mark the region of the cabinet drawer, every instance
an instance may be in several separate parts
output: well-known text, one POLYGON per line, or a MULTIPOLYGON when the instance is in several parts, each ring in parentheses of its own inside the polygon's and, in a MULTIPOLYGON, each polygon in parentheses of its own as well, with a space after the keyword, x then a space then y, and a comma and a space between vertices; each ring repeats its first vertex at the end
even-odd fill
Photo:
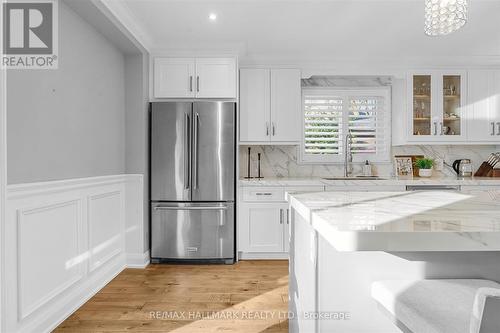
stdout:
POLYGON ((277 202, 275 201, 281 202, 285 201, 284 193, 285 193, 283 188, 247 188, 242 190, 242 197, 243 201, 251 202, 255 202, 270 201, 277 202))

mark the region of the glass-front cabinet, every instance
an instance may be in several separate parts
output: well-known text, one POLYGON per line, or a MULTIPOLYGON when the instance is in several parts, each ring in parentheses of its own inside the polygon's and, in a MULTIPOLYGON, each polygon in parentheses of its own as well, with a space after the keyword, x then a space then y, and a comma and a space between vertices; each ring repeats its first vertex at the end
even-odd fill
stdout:
POLYGON ((409 89, 410 112, 409 123, 411 131, 409 137, 409 141, 422 141, 445 142, 460 141, 465 139, 465 87, 466 76, 464 72, 423 71, 421 72, 413 72, 408 75, 409 89))

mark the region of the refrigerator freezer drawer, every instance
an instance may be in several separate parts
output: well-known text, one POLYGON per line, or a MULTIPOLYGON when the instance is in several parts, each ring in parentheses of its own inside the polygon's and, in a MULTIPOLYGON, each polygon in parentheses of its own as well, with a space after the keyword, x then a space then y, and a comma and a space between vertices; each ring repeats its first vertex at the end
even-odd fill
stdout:
POLYGON ((151 249, 153 259, 232 259, 234 255, 234 203, 152 203, 151 210, 152 223, 151 238, 152 242, 151 249))

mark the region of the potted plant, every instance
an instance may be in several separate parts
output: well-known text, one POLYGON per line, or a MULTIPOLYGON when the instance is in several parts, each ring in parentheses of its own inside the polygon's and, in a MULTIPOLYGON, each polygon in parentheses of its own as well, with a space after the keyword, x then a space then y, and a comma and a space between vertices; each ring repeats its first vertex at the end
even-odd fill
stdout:
POLYGON ((431 177, 432 175, 432 169, 434 164, 434 160, 432 159, 427 158, 423 158, 421 159, 417 159, 415 162, 415 166, 420 169, 419 170, 419 176, 422 177, 431 177))

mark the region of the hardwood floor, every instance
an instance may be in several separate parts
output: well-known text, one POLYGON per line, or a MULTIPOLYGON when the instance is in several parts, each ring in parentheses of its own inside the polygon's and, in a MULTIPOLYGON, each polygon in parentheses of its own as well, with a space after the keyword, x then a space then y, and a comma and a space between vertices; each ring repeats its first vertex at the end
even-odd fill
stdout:
POLYGON ((174 333, 243 332, 253 333, 262 332, 270 333, 279 332, 288 332, 288 323, 286 316, 288 309, 288 261, 242 261, 234 265, 151 265, 144 269, 126 269, 114 279, 57 328, 55 332, 170 332, 174 333))

